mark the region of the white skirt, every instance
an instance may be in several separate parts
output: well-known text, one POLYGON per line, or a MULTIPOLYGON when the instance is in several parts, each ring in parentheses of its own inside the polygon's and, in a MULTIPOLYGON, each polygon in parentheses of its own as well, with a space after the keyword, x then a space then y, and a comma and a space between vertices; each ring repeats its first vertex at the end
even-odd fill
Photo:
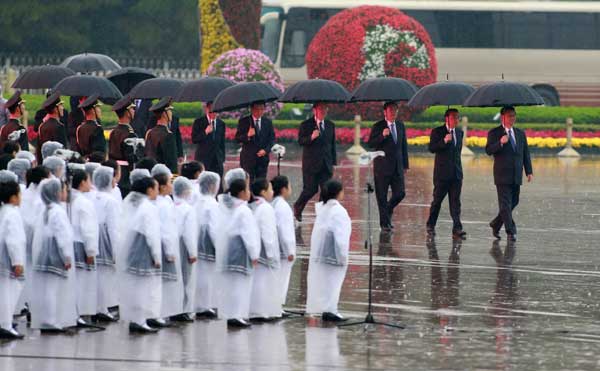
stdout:
POLYGON ((221 272, 219 279, 219 301, 218 310, 219 318, 224 319, 245 319, 249 318, 250 299, 253 279, 253 275, 246 275, 241 273, 227 272, 221 272))
POLYGON ((280 299, 281 305, 285 305, 287 298, 288 291, 291 274, 292 270, 295 260, 290 262, 286 259, 282 259, 280 262, 279 277, 278 282, 280 286, 280 291, 281 295, 280 299))
POLYGON ((217 279, 216 263, 214 262, 198 259, 197 263, 194 310, 196 312, 203 312, 216 307, 217 305, 213 288, 217 279))
POLYGON ((50 273, 36 271, 32 271, 31 309, 31 315, 32 319, 31 328, 37 329, 52 328, 62 328, 75 326, 78 318, 77 311, 75 267, 71 267, 66 278, 50 273))
POLYGON ((76 268, 77 270, 76 274, 77 274, 76 286, 77 290, 77 310, 79 315, 95 315, 97 307, 97 270, 88 270, 76 268))
POLYGON ((133 322, 139 324, 144 324, 147 319, 159 318, 161 313, 162 291, 162 278, 160 275, 150 276, 139 276, 126 273, 121 285, 120 296, 121 300, 120 307, 120 317, 125 321, 133 322))
POLYGON ((325 312, 338 313, 338 303, 342 286, 347 270, 347 265, 343 266, 337 266, 310 261, 309 265, 307 283, 307 299, 306 312, 309 314, 321 314, 325 312))
POLYGON ((108 314, 108 308, 119 305, 118 275, 116 270, 114 267, 103 265, 97 265, 97 305, 96 312, 108 314))
POLYGON ((255 267, 250 302, 250 318, 260 317, 267 318, 280 316, 282 311, 280 300, 280 284, 278 280, 279 276, 279 269, 275 269, 269 268, 261 264, 259 264, 255 267))
POLYGON ((24 281, 12 278, 0 276, 0 328, 7 330, 12 330, 13 315, 17 309, 17 304, 22 293, 24 285, 24 281))

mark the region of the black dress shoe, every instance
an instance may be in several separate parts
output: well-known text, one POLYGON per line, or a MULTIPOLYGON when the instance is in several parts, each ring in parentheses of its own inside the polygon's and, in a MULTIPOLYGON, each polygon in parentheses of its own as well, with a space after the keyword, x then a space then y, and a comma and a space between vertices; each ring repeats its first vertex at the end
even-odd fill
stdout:
POLYGON ((429 236, 435 236, 436 232, 435 231, 435 227, 431 226, 426 226, 426 231, 429 236))
POLYGON ((218 316, 216 312, 214 310, 210 309, 205 311, 196 313, 196 319, 216 319, 218 316))
POLYGON ((136 323, 130 323, 129 325, 129 329, 130 333, 139 333, 143 334, 156 333, 159 331, 157 328, 153 328, 147 325, 148 324, 140 325, 136 323))
POLYGON ((42 328, 39 332, 43 335, 50 335, 65 334, 69 332, 68 330, 64 328, 51 327, 49 328, 42 328))
POLYGON ((265 323, 272 322, 276 319, 275 318, 267 317, 252 317, 254 318, 250 318, 250 322, 255 323, 265 323))
POLYGON ((291 314, 293 313, 288 312, 284 310, 282 310, 281 317, 282 318, 288 318, 293 315, 291 314))
POLYGON ((175 316, 171 316, 170 319, 171 321, 188 323, 193 322, 195 321, 186 313, 183 313, 175 316))
POLYGON ((343 322, 347 320, 340 315, 334 313, 328 312, 324 312, 322 315, 322 319, 323 321, 334 322, 343 322))
POLYGON ((492 229, 492 235, 497 239, 501 239, 501 237, 499 233, 501 228, 502 227, 497 227, 490 223, 489 225, 492 229))
POLYGON ((380 225, 381 230, 384 232, 391 232, 392 230, 392 229, 391 225, 387 224, 389 225, 380 225))
POLYGON ((92 316, 92 321, 95 322, 117 322, 118 320, 116 317, 109 313, 97 313, 96 315, 92 316))
POLYGON ((517 238, 516 239, 516 234, 507 234, 507 240, 510 242, 516 242, 517 238))
POLYGON ((228 320, 227 321, 227 326, 231 328, 247 328, 251 327, 251 324, 246 321, 242 319, 230 319, 228 320))
POLYGON ((301 212, 299 212, 294 206, 294 215, 295 219, 299 222, 302 222, 302 216, 301 212))
POLYGON ((153 328, 164 328, 173 327, 169 322, 162 320, 152 319, 148 319, 146 322, 147 325, 153 328))
POLYGON ((14 340, 23 339, 25 335, 18 333, 15 329, 7 330, 0 328, 0 338, 3 339, 7 339, 14 340))
POLYGON ((466 240, 467 233, 465 231, 461 230, 455 230, 457 231, 453 231, 453 238, 456 239, 466 240))

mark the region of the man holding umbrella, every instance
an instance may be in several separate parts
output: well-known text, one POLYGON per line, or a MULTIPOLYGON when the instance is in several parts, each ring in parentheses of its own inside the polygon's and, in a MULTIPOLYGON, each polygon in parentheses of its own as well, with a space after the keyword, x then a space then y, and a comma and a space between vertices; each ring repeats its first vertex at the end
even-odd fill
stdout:
POLYGON ((398 106, 396 102, 386 102, 383 107, 384 119, 375 123, 372 127, 368 143, 370 147, 377 151, 383 151, 386 155, 375 158, 373 163, 374 169, 375 192, 378 205, 380 220, 380 226, 383 231, 390 231, 393 227, 391 221, 394 208, 405 198, 405 190, 404 175, 409 168, 408 147, 404 124, 397 120, 398 106), (388 191, 391 187, 392 194, 388 200, 388 191))
POLYGON ((452 234, 454 239, 466 239, 466 232, 463 231, 460 219, 461 207, 460 198, 462 186, 463 175, 461 159, 463 132, 457 126, 459 119, 459 113, 457 109, 448 109, 445 113, 445 124, 432 130, 430 136, 429 151, 435 154, 433 181, 434 182, 433 199, 430 209, 429 217, 427 221, 427 233, 431 236, 435 235, 435 228, 443 200, 448 194, 450 212, 453 222, 452 234))
POLYGON ((271 149, 275 141, 275 135, 273 126, 271 120, 263 116, 265 109, 265 104, 261 102, 251 104, 251 115, 240 118, 235 137, 238 142, 242 144, 242 149, 240 155, 240 165, 250 176, 250 181, 260 178, 266 178, 270 159, 269 156, 271 149))
POLYGON ((197 145, 195 153, 195 160, 203 163, 207 171, 211 171, 223 176, 223 164, 225 160, 225 123, 217 117, 217 113, 211 111, 212 102, 208 102, 204 104, 205 116, 195 120, 192 129, 192 142, 197 145))
POLYGON ((39 126, 38 133, 38 141, 36 151, 37 160, 40 165, 43 159, 42 158, 41 150, 44 143, 48 141, 55 141, 60 143, 66 147, 67 141, 66 129, 63 123, 58 120, 64 115, 64 108, 62 100, 60 98, 60 93, 57 91, 53 93, 43 102, 42 107, 47 113, 45 121, 39 126))
POLYGON ((294 205, 294 215, 297 221, 302 221, 302 213, 307 203, 317 192, 323 185, 328 180, 333 176, 333 167, 337 164, 335 134, 335 124, 331 121, 326 119, 328 108, 326 103, 317 102, 313 106, 313 116, 300 124, 298 142, 303 148, 302 160, 303 190, 294 205))
POLYGON ((508 241, 516 241, 517 228, 512 217, 512 211, 518 204, 523 171, 524 169, 528 182, 532 182, 533 176, 532 165, 526 136, 524 131, 514 127, 516 119, 516 112, 514 106, 506 106, 501 109, 501 116, 502 124, 488 132, 486 148, 486 154, 494 156, 494 180, 497 190, 499 209, 499 213, 490 223, 493 236, 500 240, 499 231, 504 224, 508 241))
POLYGON ((21 123, 20 121, 25 114, 25 103, 26 101, 21 98, 21 91, 17 91, 5 104, 5 108, 9 111, 9 118, 8 123, 0 128, 0 152, 8 140, 9 135, 15 131, 24 130, 19 136, 18 141, 22 150, 27 151, 29 147, 26 129, 21 123))
POLYGON ((177 173, 177 148, 174 134, 169 130, 168 125, 172 118, 172 114, 171 97, 163 97, 160 101, 150 107, 149 111, 155 114, 157 121, 157 125, 146 133, 145 156, 153 158, 158 162, 166 165, 173 173, 177 173))
POLYGON ((78 127, 76 133, 76 138, 79 149, 82 156, 88 156, 93 152, 106 152, 106 140, 104 136, 104 132, 102 126, 99 125, 97 120, 101 117, 101 104, 98 99, 98 95, 95 94, 90 96, 81 103, 79 104, 78 108, 83 110, 85 117, 85 122, 78 127))
POLYGON ((125 96, 113 105, 112 109, 116 114, 118 118, 118 125, 110 132, 108 147, 109 159, 116 161, 120 165, 121 171, 121 178, 119 183, 119 187, 124 194, 128 193, 130 188, 129 179, 129 174, 132 169, 135 162, 133 157, 134 148, 126 144, 125 140, 129 138, 136 138, 136 134, 131 126, 131 123, 135 115, 135 106, 129 96, 125 96))

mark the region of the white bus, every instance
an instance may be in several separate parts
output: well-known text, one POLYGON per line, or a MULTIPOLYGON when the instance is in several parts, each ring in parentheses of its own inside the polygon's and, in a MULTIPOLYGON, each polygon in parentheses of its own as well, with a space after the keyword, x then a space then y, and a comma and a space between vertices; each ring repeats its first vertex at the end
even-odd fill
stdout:
POLYGON ((261 23, 262 29, 261 48, 275 63, 281 72, 286 84, 306 78, 305 54, 310 41, 329 18, 344 9, 367 4, 395 7, 419 21, 429 33, 435 46, 438 65, 438 80, 445 80, 448 73, 451 80, 467 82, 476 85, 490 81, 498 81, 503 73, 507 80, 528 83, 542 95, 548 105, 594 106, 600 104, 600 2, 514 1, 411 1, 376 0, 363 1, 349 0, 263 0, 261 23))

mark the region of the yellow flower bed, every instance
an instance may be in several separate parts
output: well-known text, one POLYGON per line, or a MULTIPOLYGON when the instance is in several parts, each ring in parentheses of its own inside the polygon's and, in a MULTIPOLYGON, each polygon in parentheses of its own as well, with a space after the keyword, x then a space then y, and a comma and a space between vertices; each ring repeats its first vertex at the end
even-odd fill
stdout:
POLYGON ((225 52, 240 47, 240 45, 233 37, 221 11, 218 0, 199 0, 200 16, 200 24, 202 41, 201 60, 201 71, 204 73, 212 62, 220 55, 225 52))
MULTIPOLYGON (((530 137, 528 141, 529 146, 540 148, 563 148, 566 144, 566 138, 536 137, 530 137)), ((581 147, 600 148, 600 137, 595 137, 593 138, 573 138, 572 141, 573 147, 581 147)), ((487 137, 467 137, 467 146, 472 147, 477 147, 481 148, 485 147, 487 141, 487 137)), ((408 145, 420 146, 429 145, 429 136, 420 136, 408 139, 408 145)))

